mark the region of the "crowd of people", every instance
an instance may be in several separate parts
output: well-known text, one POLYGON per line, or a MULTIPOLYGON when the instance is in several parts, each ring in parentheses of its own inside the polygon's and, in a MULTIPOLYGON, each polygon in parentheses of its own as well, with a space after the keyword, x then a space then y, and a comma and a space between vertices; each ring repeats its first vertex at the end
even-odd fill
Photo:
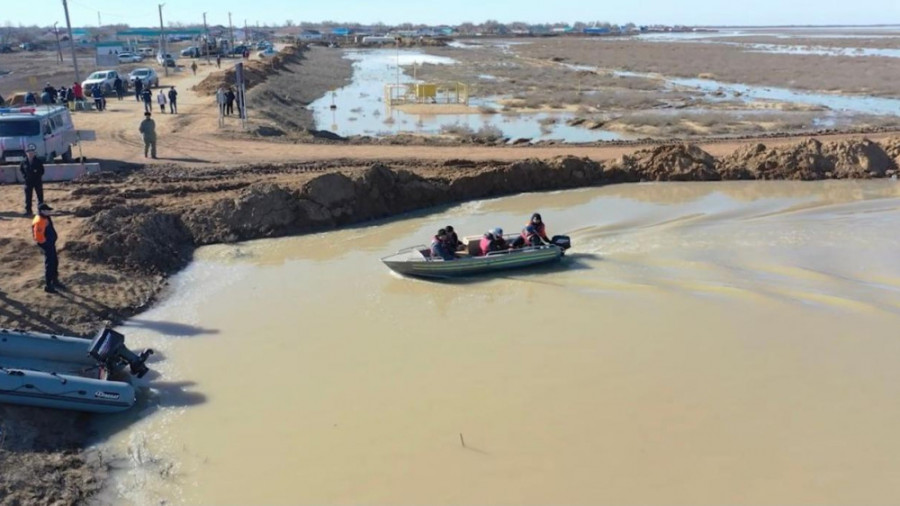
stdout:
MULTIPOLYGON (((528 246, 538 246, 552 244, 547 235, 545 225, 539 213, 534 213, 519 235, 513 238, 507 238, 500 227, 495 228, 484 233, 479 242, 478 247, 474 252, 477 256, 484 256, 494 252, 504 251, 521 248, 528 246)), ((459 239, 453 227, 448 226, 439 230, 432 240, 430 248, 432 258, 439 258, 447 261, 457 259, 465 246, 459 239)))
MULTIPOLYGON (((25 216, 33 218, 32 233, 34 241, 42 250, 45 260, 45 291, 52 293, 64 288, 58 278, 58 258, 56 252, 57 234, 50 216, 52 209, 44 200, 42 181, 44 170, 43 162, 36 154, 33 145, 26 148, 26 156, 19 166, 25 185, 25 216), (34 196, 37 201, 37 214, 33 213, 34 196)), ((92 100, 96 111, 106 111, 106 91, 114 91, 117 99, 122 101, 129 86, 117 76, 111 90, 106 90, 97 83, 86 90, 77 81, 70 86, 54 87, 48 81, 39 94, 29 91, 23 99, 26 106, 51 105, 62 105, 70 109, 77 109, 76 104, 92 100)), ((178 92, 173 85, 166 90, 160 89, 154 97, 149 84, 137 78, 133 83, 136 102, 143 104, 144 116, 138 129, 144 144, 144 157, 157 158, 157 141, 156 124, 152 117, 153 102, 155 98, 160 113, 165 114, 167 107, 170 114, 178 114, 178 92)), ((233 88, 220 87, 216 93, 216 106, 221 117, 235 114, 235 104, 239 117, 242 113, 239 95, 233 88)), ((216 56, 216 67, 221 69, 221 56, 216 56)), ((194 61, 190 68, 196 76, 197 65, 194 61)), ((4 105, 4 99, 0 96, 0 105, 4 105)))

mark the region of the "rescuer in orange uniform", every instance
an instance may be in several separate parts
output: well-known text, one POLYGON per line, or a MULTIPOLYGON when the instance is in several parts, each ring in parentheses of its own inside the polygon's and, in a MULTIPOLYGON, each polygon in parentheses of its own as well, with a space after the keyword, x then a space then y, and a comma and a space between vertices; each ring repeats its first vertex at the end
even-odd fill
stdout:
POLYGON ((66 288, 58 281, 58 257, 56 249, 56 243, 58 236, 48 212, 52 209, 47 204, 41 203, 38 207, 38 214, 34 217, 32 225, 33 238, 42 251, 44 256, 45 274, 45 284, 44 291, 50 293, 56 293, 56 290, 66 288))

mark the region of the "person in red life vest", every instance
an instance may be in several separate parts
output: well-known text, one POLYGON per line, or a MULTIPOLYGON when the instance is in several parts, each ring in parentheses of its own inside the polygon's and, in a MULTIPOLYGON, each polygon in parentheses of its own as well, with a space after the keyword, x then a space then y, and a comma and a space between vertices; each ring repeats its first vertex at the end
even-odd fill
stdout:
POLYGON ((481 239, 479 244, 481 256, 486 255, 491 252, 502 251, 509 249, 511 246, 503 237, 503 230, 498 227, 485 233, 481 239))
POLYGON ((546 233, 545 224, 543 223, 541 215, 538 213, 534 213, 532 216, 528 225, 533 227, 536 233, 544 243, 550 244, 551 242, 546 233))
POLYGON ((440 229, 437 234, 433 238, 431 244, 431 258, 440 258, 446 261, 455 259, 454 254, 447 249, 446 245, 447 237, 447 233, 445 229, 440 229))
POLYGON ((516 241, 517 246, 529 246, 533 247, 540 246, 544 244, 540 236, 533 225, 529 225, 524 228, 520 237, 516 241))
POLYGON ((521 235, 513 241, 512 247, 517 248, 528 246, 539 246, 543 244, 551 244, 551 240, 547 237, 544 224, 539 213, 534 213, 525 228, 523 228, 521 235))
POLYGON ((46 203, 41 203, 38 207, 38 213, 34 218, 32 224, 32 231, 34 240, 41 249, 44 255, 45 277, 45 284, 44 291, 50 293, 56 293, 56 290, 66 288, 59 282, 58 275, 58 257, 56 249, 57 235, 52 220, 48 214, 51 208, 46 203))
POLYGON ((479 252, 480 256, 487 255, 492 249, 492 245, 494 241, 493 231, 487 231, 480 240, 479 245, 479 252))
POLYGON ((457 234, 452 226, 446 226, 444 230, 445 230, 447 235, 447 239, 445 245, 449 252, 456 252, 464 249, 464 245, 460 242, 457 234))

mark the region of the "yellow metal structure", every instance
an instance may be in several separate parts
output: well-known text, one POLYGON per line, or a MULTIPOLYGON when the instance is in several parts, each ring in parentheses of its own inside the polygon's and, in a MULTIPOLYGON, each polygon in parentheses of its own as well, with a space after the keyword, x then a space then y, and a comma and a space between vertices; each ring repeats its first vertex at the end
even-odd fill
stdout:
POLYGON ((436 98, 437 94, 437 84, 429 83, 417 83, 415 86, 415 91, 416 99, 420 101, 426 99, 432 99, 436 98))
POLYGON ((385 85, 384 90, 385 104, 389 106, 414 103, 423 104, 459 104, 468 105, 469 99, 469 87, 464 83, 457 82, 453 83, 427 83, 393 84, 385 85))

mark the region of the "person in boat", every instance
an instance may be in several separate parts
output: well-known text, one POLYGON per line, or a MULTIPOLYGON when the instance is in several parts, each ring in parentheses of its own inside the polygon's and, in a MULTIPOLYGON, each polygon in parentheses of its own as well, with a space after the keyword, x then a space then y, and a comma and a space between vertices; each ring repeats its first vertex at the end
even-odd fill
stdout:
POLYGON ((444 230, 446 231, 447 237, 446 243, 445 245, 448 251, 453 252, 459 251, 464 249, 464 245, 460 242, 457 234, 452 226, 446 226, 444 230))
POLYGON ((56 290, 66 288, 59 282, 58 275, 58 258, 56 248, 57 235, 52 220, 48 214, 51 209, 45 202, 38 205, 38 214, 34 217, 32 225, 33 238, 42 251, 44 256, 45 276, 45 284, 44 291, 48 293, 56 293, 56 290))
POLYGON ((534 228, 535 232, 540 239, 546 244, 550 244, 551 242, 547 235, 545 226, 539 213, 534 213, 532 216, 528 225, 534 228))
POLYGON ((534 247, 543 245, 544 243, 541 236, 538 233, 536 228, 532 225, 527 225, 523 230, 521 237, 517 238, 517 242, 520 241, 523 246, 527 246, 534 247))
POLYGON ((440 258, 446 261, 455 259, 454 254, 447 249, 447 231, 442 227, 433 238, 431 244, 431 258, 440 258))
POLYGON ((498 227, 485 233, 481 239, 479 244, 480 248, 480 252, 482 256, 486 255, 491 252, 502 251, 509 249, 511 246, 503 237, 503 230, 498 227))
POLYGON ((525 228, 522 229, 521 235, 514 240, 512 245, 515 249, 527 246, 539 246, 543 244, 551 244, 550 240, 547 236, 545 226, 539 213, 534 213, 525 228))

